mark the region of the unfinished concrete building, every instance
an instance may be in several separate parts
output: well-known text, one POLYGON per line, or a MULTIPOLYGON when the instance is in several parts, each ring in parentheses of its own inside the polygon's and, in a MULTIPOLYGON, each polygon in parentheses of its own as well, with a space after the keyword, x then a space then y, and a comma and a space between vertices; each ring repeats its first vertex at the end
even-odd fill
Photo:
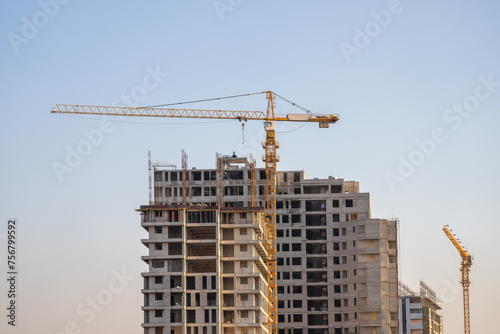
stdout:
MULTIPOLYGON (((278 258, 278 324, 280 334, 396 334, 398 330, 398 309, 397 222, 393 220, 373 219, 370 213, 369 193, 359 193, 359 183, 331 177, 324 179, 305 179, 303 171, 280 171, 277 180, 277 236, 278 258)), ((183 190, 188 203, 218 206, 222 208, 254 207, 264 207, 266 174, 264 168, 257 168, 245 158, 233 157, 219 157, 215 169, 164 170, 157 168, 154 172, 154 202, 162 204, 182 204, 183 190)))
POLYGON ((399 284, 400 294, 400 334, 443 334, 443 321, 442 316, 437 312, 441 309, 440 302, 436 296, 435 292, 431 289, 422 281, 420 281, 420 292, 416 293, 407 286, 401 283, 399 284))
POLYGON ((142 258, 149 266, 148 272, 143 273, 144 281, 144 321, 143 326, 145 334, 263 334, 269 332, 263 323, 267 321, 267 276, 265 240, 266 232, 261 210, 241 208, 222 209, 206 206, 158 205, 141 206, 142 224, 150 236, 142 241, 150 253, 142 258))

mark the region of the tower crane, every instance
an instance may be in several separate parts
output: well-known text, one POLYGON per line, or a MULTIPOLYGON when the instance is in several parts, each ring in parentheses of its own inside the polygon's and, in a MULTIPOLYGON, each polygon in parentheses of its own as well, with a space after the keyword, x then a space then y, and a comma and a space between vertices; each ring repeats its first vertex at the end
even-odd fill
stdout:
POLYGON ((161 107, 115 107, 80 105, 58 104, 52 109, 51 113, 78 114, 118 116, 160 117, 181 118, 214 119, 232 119, 241 121, 256 120, 263 121, 266 134, 266 139, 262 146, 264 150, 263 160, 265 164, 266 180, 266 203, 265 218, 267 230, 268 270, 268 319, 269 333, 274 334, 278 333, 277 298, 277 271, 276 236, 276 180, 277 172, 276 167, 279 157, 276 152, 279 147, 275 134, 275 122, 287 122, 318 123, 320 128, 328 128, 330 124, 336 123, 339 119, 339 115, 314 114, 303 108, 308 114, 291 114, 279 115, 275 114, 275 101, 276 95, 289 103, 295 104, 270 91, 243 95, 266 94, 267 102, 267 111, 244 111, 222 110, 192 109, 176 109, 161 107))
POLYGON ((469 276, 470 268, 472 264, 473 257, 464 249, 460 243, 451 232, 451 230, 444 224, 443 229, 444 232, 459 252, 462 258, 461 268, 460 268, 462 275, 462 279, 461 283, 463 287, 463 293, 464 315, 464 334, 470 334, 470 319, 469 296, 469 287, 470 283, 469 276))

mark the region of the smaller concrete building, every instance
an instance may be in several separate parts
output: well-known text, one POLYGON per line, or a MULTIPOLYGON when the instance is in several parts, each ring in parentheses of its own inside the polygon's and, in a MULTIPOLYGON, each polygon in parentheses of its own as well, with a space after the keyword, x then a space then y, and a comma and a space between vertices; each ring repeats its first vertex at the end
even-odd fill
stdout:
POLYGON ((420 281, 420 293, 415 293, 408 287, 401 283, 399 284, 400 298, 399 307, 400 305, 400 315, 399 334, 443 334, 443 322, 442 317, 438 312, 441 308, 440 303, 436 296, 435 292, 431 289, 422 281, 420 281))

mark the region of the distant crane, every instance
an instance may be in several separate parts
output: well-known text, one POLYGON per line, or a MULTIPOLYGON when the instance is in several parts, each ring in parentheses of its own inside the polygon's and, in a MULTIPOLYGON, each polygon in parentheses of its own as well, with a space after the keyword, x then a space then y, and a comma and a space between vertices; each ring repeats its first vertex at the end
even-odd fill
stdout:
MULTIPOLYGON (((267 243, 268 257, 267 266, 269 271, 268 278, 268 322, 270 334, 277 334, 278 330, 277 301, 277 279, 276 214, 276 167, 279 157, 276 152, 279 146, 275 136, 275 122, 288 122, 317 123, 320 128, 327 128, 339 120, 339 115, 329 114, 315 114, 282 97, 271 91, 194 101, 175 103, 180 104, 218 100, 235 97, 259 94, 266 94, 267 102, 267 111, 245 111, 223 110, 189 109, 181 109, 163 108, 168 105, 152 107, 116 107, 58 104, 52 109, 51 113, 81 114, 115 116, 161 117, 176 118, 219 119, 230 119, 242 121, 255 120, 263 121, 266 134, 266 139, 262 146, 264 150, 263 160, 265 164, 266 178, 266 206, 265 217, 267 229, 267 243), (306 114, 295 114, 275 115, 275 100, 276 96, 308 113, 306 114)), ((185 184, 187 177, 187 156, 183 151, 183 203, 186 203, 186 195, 185 184)), ((220 203, 223 193, 218 198, 218 203, 220 203)), ((254 162, 251 168, 255 168, 254 162)), ((216 182, 222 182, 221 178, 216 182)))
POLYGON ((464 249, 458 240, 454 236, 451 232, 445 224, 442 229, 459 252, 462 258, 461 268, 462 276, 463 295, 464 313, 464 334, 470 334, 470 319, 469 296, 469 287, 470 283, 469 276, 470 268, 472 264, 473 257, 464 249))

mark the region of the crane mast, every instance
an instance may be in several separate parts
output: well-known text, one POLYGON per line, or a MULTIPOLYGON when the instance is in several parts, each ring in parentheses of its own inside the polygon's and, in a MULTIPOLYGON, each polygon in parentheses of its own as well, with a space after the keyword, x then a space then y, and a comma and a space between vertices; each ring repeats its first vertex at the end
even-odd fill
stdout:
MULTIPOLYGON (((275 100, 276 94, 271 91, 265 91, 268 102, 267 112, 255 111, 212 110, 202 109, 180 109, 149 107, 115 107, 80 105, 58 104, 52 109, 52 113, 78 114, 118 116, 160 117, 181 118, 224 119, 232 119, 241 121, 254 120, 263 120, 266 133, 266 139, 263 145, 265 152, 263 156, 266 174, 266 205, 265 218, 267 229, 267 248, 268 254, 267 267, 269 272, 268 277, 268 318, 269 334, 277 334, 278 330, 277 299, 277 267, 276 232, 276 183, 277 171, 276 167, 279 157, 276 152, 279 147, 275 135, 275 122, 279 121, 296 122, 309 122, 318 123, 320 128, 328 128, 330 124, 336 123, 339 119, 339 115, 297 114, 275 115, 275 100)), ((219 206, 223 205, 224 194, 222 185, 223 179, 223 168, 217 161, 217 202, 219 206)), ((183 151, 182 155, 183 177, 183 190, 182 194, 183 204, 186 204, 187 196, 186 188, 187 174, 187 156, 183 151)))
POLYGON ((276 151, 279 146, 276 141, 275 134, 274 112, 275 100, 274 93, 268 91, 267 95, 268 101, 267 118, 264 124, 266 132, 266 140, 263 146, 265 153, 262 160, 265 162, 266 178, 266 211, 265 215, 267 228, 268 256, 267 266, 269 271, 268 276, 268 320, 270 333, 277 333, 278 318, 277 311, 277 268, 276 233, 276 164, 279 160, 276 151))
POLYGON ((469 276, 470 268, 472 265, 472 257, 462 246, 459 242, 454 236, 451 232, 446 225, 442 227, 444 232, 455 247, 459 252, 462 258, 461 266, 460 270, 461 270, 462 281, 461 282, 463 289, 464 318, 464 334, 470 334, 470 320, 469 289, 470 283, 469 276))

